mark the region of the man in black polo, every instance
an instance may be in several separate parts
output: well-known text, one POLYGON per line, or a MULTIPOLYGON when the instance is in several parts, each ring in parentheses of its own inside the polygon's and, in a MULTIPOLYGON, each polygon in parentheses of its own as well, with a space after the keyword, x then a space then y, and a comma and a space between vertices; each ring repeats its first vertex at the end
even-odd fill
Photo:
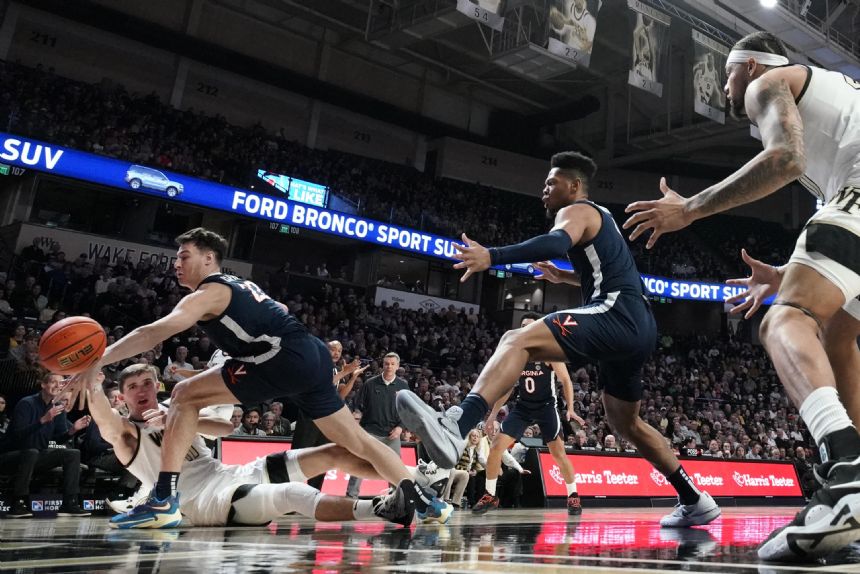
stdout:
MULTIPOLYGON (((361 413, 360 426, 376 439, 385 444, 395 452, 400 454, 400 436, 403 430, 395 404, 395 396, 398 391, 410 389, 407 382, 395 374, 400 366, 400 358, 397 353, 389 352, 384 356, 382 374, 368 379, 360 389, 355 399, 355 410, 361 413)), ((359 494, 361 479, 351 476, 347 489, 347 496, 356 498, 359 494)))
POLYGON ((90 416, 85 416, 71 424, 67 419, 64 406, 58 398, 63 377, 46 372, 42 377, 40 383, 41 389, 39 393, 21 399, 17 404, 12 414, 11 421, 0 448, 0 453, 12 451, 38 452, 32 467, 34 475, 58 466, 63 467, 63 502, 58 512, 59 516, 90 516, 79 505, 80 450, 64 448, 49 448, 49 443, 53 442, 60 447, 90 423, 90 416))

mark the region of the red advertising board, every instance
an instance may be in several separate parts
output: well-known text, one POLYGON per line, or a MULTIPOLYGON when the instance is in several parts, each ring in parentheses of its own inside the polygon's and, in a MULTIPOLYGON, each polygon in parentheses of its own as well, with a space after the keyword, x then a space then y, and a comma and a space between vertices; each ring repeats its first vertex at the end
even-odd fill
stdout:
MULTIPOLYGON (((291 441, 259 440, 234 440, 226 436, 220 440, 220 453, 222 462, 226 464, 243 464, 269 454, 291 450, 291 441)), ((346 491, 349 475, 332 469, 326 475, 322 490, 325 494, 344 495, 346 491)), ((387 482, 378 480, 364 480, 360 488, 360 496, 374 496, 388 488, 387 482)), ((417 459, 415 447, 403 445, 401 449, 401 458, 406 466, 415 466, 417 459)))
MULTIPOLYGON (((746 497, 764 497, 768 496, 797 497, 802 495, 795 469, 792 463, 766 463, 702 459, 683 461, 683 466, 698 487, 715 496, 746 497)), ((576 475, 578 492, 585 496, 626 497, 672 497, 676 495, 674 490, 663 475, 642 458, 625 456, 568 454, 576 475)), ((548 452, 540 452, 539 457, 545 495, 550 496, 566 496, 565 484, 558 467, 548 452)))

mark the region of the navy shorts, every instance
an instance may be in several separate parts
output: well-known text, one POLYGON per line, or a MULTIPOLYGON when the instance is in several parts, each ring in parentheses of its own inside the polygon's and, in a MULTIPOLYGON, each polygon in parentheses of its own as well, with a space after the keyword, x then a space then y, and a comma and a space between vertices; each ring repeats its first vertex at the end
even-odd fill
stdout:
POLYGON ((294 337, 282 339, 280 351, 273 357, 261 363, 255 363, 230 359, 222 366, 221 374, 229 391, 243 404, 254 404, 280 397, 286 397, 311 419, 318 419, 332 414, 343 408, 344 404, 333 384, 333 364, 329 350, 321 340, 311 335, 302 334, 294 337))
POLYGON ((539 403, 535 404, 519 401, 513 407, 501 425, 501 432, 517 440, 522 436, 526 428, 532 424, 537 423, 545 443, 549 443, 560 435, 562 430, 560 417, 554 403, 539 403))
POLYGON ((571 362, 580 362, 584 358, 596 361, 599 367, 598 386, 614 397, 625 401, 636 402, 642 399, 642 368, 656 347, 657 335, 656 323, 648 303, 639 295, 619 294, 611 305, 607 302, 594 303, 583 307, 561 311, 547 315, 543 320, 571 362))

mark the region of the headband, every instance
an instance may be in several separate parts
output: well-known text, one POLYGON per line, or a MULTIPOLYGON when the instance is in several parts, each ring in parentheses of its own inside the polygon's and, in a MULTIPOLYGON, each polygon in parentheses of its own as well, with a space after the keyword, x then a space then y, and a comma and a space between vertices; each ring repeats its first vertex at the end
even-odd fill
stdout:
POLYGON ((742 50, 732 49, 729 54, 726 61, 727 64, 746 63, 750 57, 755 59, 757 63, 767 66, 779 66, 789 64, 789 60, 785 56, 764 52, 752 50, 742 50))

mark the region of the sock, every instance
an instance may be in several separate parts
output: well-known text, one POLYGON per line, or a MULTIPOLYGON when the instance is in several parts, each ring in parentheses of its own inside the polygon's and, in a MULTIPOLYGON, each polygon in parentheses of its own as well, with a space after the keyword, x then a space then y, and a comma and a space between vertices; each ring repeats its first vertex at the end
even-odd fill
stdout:
POLYGON ((496 496, 496 489, 497 479, 486 479, 485 484, 485 488, 487 493, 493 496, 496 496))
POLYGON ((695 504, 699 499, 700 493, 681 465, 674 472, 667 476, 667 478, 678 494, 680 501, 683 505, 695 504))
POLYGON ((462 414, 458 422, 461 436, 464 439, 472 429, 476 427, 479 422, 482 421, 489 411, 490 407, 485 399, 476 393, 470 392, 461 404, 462 414))
POLYGON ((430 494, 410 479, 402 479, 398 486, 403 489, 407 497, 412 498, 418 512, 425 513, 433 498, 433 494, 430 494))
POLYGON ((567 493, 568 497, 573 496, 577 496, 577 486, 575 482, 571 483, 566 483, 567 493))
MULTIPOLYGON (((832 387, 821 387, 810 393, 801 405, 799 411, 802 418, 807 425, 813 438, 818 445, 822 446, 826 436, 849 427, 853 428, 852 423, 844 407, 839 400, 837 390, 832 387)), ((860 454, 860 451, 853 452, 852 447, 847 454, 860 454)), ((832 457, 839 458, 832 452, 828 452, 832 457)), ((841 453, 847 449, 839 449, 841 453)), ((854 440, 850 446, 854 447, 854 440)))
POLYGON ((159 472, 158 479, 155 488, 155 495, 157 499, 162 500, 177 494, 177 486, 180 473, 178 472, 159 472))
POLYGON ((352 511, 354 519, 359 520, 365 520, 377 518, 373 511, 373 500, 359 500, 361 499, 355 501, 352 511))

